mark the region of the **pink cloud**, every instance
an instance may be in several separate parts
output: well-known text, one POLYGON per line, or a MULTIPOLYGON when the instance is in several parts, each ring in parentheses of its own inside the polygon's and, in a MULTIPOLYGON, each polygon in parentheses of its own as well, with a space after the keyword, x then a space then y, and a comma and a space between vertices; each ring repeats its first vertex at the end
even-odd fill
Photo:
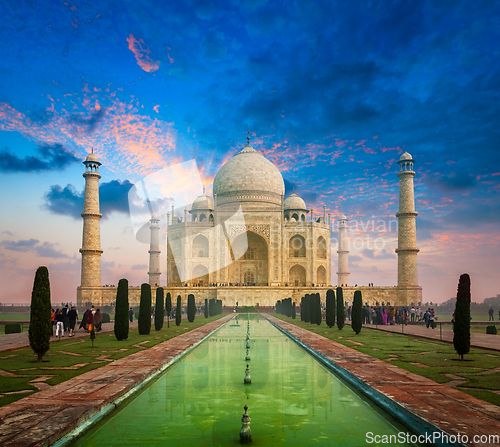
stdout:
POLYGON ((134 38, 135 37, 131 34, 127 37, 128 47, 134 54, 137 62, 140 68, 147 72, 153 72, 159 69, 159 61, 154 61, 149 55, 151 52, 148 46, 144 44, 142 39, 138 40, 134 38))
POLYGON ((159 113, 159 109, 160 105, 155 105, 153 108, 153 110, 157 113, 159 113))

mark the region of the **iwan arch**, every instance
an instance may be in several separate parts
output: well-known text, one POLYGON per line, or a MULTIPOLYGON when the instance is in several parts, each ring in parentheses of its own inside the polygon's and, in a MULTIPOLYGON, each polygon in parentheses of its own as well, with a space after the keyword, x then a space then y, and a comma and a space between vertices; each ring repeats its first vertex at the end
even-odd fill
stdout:
MULTIPOLYGON (((294 193, 285 198, 283 177, 277 168, 247 142, 246 146, 220 168, 214 180, 213 198, 204 193, 193 202, 190 210, 184 210, 184 218, 167 214, 167 253, 162 255, 159 243, 159 220, 153 216, 150 223, 151 239, 149 254, 149 283, 154 288, 166 282, 165 291, 187 300, 188 293, 194 293, 197 302, 212 298, 221 299, 226 306, 245 305, 273 306, 277 300, 289 297, 298 302, 305 293, 319 292, 323 300, 327 289, 333 285, 344 285, 344 299, 351 302, 355 287, 349 287, 348 252, 346 244, 347 218, 343 215, 339 216, 337 279, 331 280, 331 236, 332 218, 325 210, 318 216, 308 209, 303 199, 294 193), (160 266, 166 267, 166 279, 162 273, 160 266)), ((401 305, 422 302, 422 290, 418 285, 414 197, 413 192, 413 159, 406 151, 399 161, 400 195, 398 241, 398 285, 393 287, 363 287, 363 301, 372 304, 379 302, 401 305)), ((82 282, 77 291, 78 303, 91 302, 98 305, 110 304, 116 300, 116 288, 102 287, 100 280, 100 259, 102 252, 100 247, 98 182, 100 162, 92 152, 85 161, 86 169, 84 176, 86 180, 82 254, 82 282)), ((130 288, 129 298, 131 305, 139 304, 140 288, 130 288)))

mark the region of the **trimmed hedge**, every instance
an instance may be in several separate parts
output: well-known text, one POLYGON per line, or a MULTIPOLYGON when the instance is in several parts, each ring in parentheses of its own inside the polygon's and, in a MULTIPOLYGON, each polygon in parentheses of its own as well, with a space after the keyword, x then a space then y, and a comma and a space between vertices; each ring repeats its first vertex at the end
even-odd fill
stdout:
POLYGON ((498 331, 495 325, 490 325, 486 327, 486 334, 497 335, 498 333, 498 331))
MULTIPOLYGON (((116 305, 114 327, 114 333, 117 340, 127 340, 129 333, 129 309, 128 286, 128 280, 124 279, 120 279, 118 284, 116 300, 116 305)), ((103 321, 104 319, 104 313, 103 315, 103 321)))
POLYGON ((102 315, 102 323, 110 323, 111 321, 110 314, 106 313, 103 312, 102 315))
POLYGON ((6 323, 5 326, 5 334, 20 333, 21 333, 21 324, 19 323, 6 323))
POLYGON ((468 274, 461 274, 459 281, 455 311, 455 322, 453 327, 454 333, 453 344, 456 351, 462 361, 463 361, 465 355, 469 353, 470 349, 470 305, 471 301, 470 284, 470 278, 468 274))

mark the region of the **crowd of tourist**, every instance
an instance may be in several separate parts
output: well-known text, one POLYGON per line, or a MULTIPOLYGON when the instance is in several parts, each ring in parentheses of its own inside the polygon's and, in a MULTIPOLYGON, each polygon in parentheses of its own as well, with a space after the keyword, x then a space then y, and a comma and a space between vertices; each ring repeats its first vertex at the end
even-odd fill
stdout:
MULTIPOLYGON (((362 310, 362 314, 363 324, 384 325, 396 325, 420 322, 424 322, 427 328, 435 328, 437 318, 434 309, 429 308, 425 311, 419 307, 411 306, 387 306, 381 305, 371 306, 365 305, 362 310)), ((346 309, 346 317, 350 322, 351 318, 352 306, 348 306, 346 309)))
MULTIPOLYGON (((57 337, 64 336, 65 331, 71 338, 75 335, 75 329, 78 318, 78 312, 75 306, 66 305, 60 309, 52 310, 51 318, 52 324, 52 334, 57 337)), ((79 328, 89 332, 93 329, 97 332, 102 329, 103 316, 101 311, 93 306, 86 310, 82 318, 79 328)))

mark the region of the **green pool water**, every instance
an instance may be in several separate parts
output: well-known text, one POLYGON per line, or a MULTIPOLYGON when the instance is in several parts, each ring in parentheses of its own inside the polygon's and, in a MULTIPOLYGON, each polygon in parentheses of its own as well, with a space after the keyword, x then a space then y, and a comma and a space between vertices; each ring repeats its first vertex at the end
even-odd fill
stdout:
MULTIPOLYGON (((304 350, 270 324, 265 318, 250 315, 250 362, 245 361, 247 324, 246 317, 239 317, 239 326, 233 319, 168 370, 153 384, 76 441, 72 446, 174 446, 239 446, 239 434, 244 405, 248 405, 253 437, 251 446, 351 446, 376 445, 366 443, 366 432, 376 435, 396 435, 401 431, 408 433, 406 429, 373 403, 366 400, 321 365, 304 350), (250 365, 252 382, 249 386, 243 383, 247 363, 250 365)), ((407 445, 394 443, 390 445, 407 445)))

